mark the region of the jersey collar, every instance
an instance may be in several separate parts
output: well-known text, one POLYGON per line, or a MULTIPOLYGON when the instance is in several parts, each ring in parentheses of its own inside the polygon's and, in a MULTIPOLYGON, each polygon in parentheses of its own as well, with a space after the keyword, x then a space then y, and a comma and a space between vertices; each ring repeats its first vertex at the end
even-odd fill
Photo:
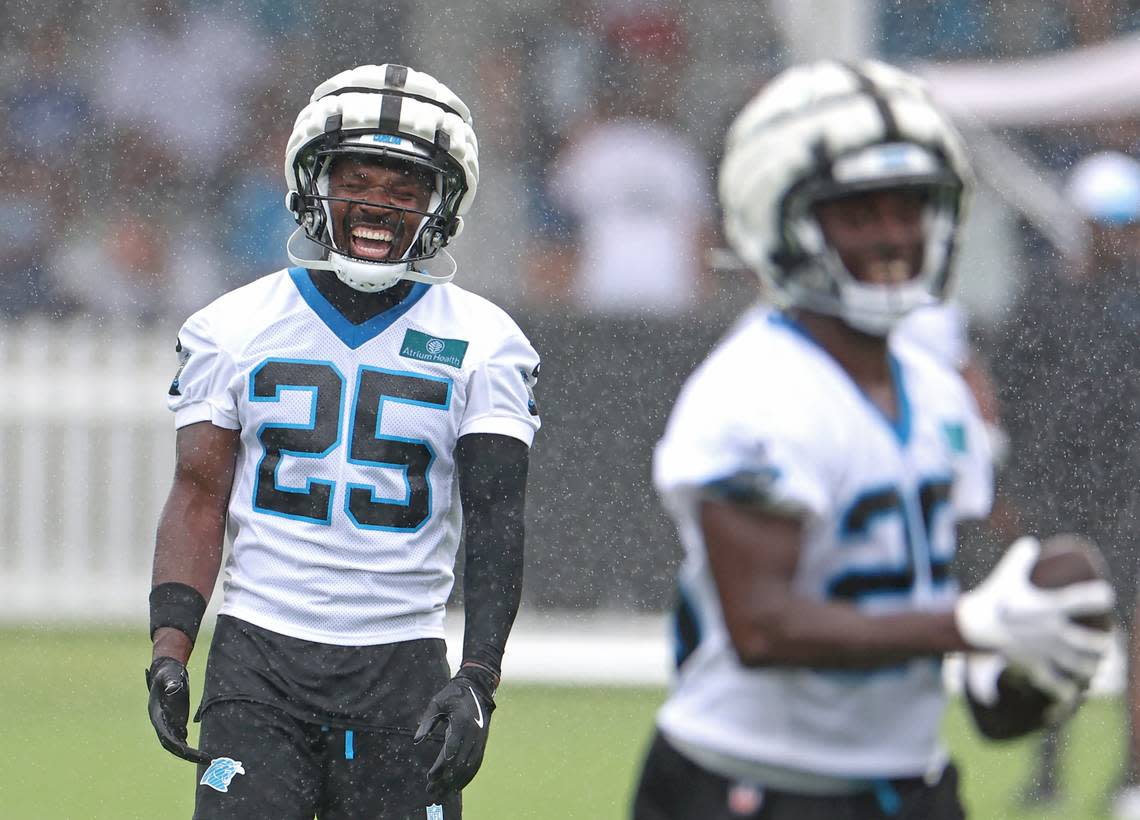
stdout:
POLYGON ((433 286, 425 283, 416 283, 403 300, 382 313, 358 325, 349 322, 320 292, 313 283, 306 269, 302 267, 289 268, 288 273, 302 298, 330 330, 349 348, 355 350, 384 331, 411 309, 433 286))
POLYGON ((876 404, 869 397, 831 355, 810 333, 804 326, 786 313, 774 311, 768 314, 769 321, 774 325, 790 330, 806 341, 829 360, 872 410, 874 415, 886 425, 904 448, 909 443, 911 427, 911 408, 900 363, 894 353, 888 350, 888 359, 889 369, 897 399, 897 418, 891 418, 876 404))

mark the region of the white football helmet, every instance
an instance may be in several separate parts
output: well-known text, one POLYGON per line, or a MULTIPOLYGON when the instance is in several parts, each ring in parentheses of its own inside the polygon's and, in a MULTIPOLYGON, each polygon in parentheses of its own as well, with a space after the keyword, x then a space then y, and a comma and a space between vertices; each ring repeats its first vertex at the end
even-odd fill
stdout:
POLYGON ((454 260, 444 251, 451 264, 446 274, 417 269, 416 263, 434 257, 462 228, 462 216, 468 211, 475 196, 478 179, 478 147, 469 109, 451 90, 427 74, 394 64, 360 66, 338 74, 318 86, 297 118, 286 149, 285 172, 288 189, 286 205, 300 226, 290 238, 287 247, 291 262, 305 267, 332 270, 344 283, 363 292, 378 292, 404 279, 430 283, 450 282, 455 272, 454 260), (380 262, 353 256, 337 246, 331 224, 329 171, 336 157, 361 154, 429 168, 436 181, 427 212, 393 207, 418 226, 410 247, 398 262, 380 262))
POLYGON ((771 81, 738 115, 729 131, 718 179, 727 240, 735 251, 787 304, 838 317, 851 327, 872 335, 885 335, 900 318, 918 306, 942 299, 948 287, 958 225, 963 217, 970 172, 960 136, 945 115, 932 102, 919 78, 873 60, 852 64, 824 61, 789 69, 771 81), (861 192, 903 187, 923 189, 925 249, 921 270, 903 284, 867 284, 857 280, 826 241, 813 209, 818 202, 861 192))

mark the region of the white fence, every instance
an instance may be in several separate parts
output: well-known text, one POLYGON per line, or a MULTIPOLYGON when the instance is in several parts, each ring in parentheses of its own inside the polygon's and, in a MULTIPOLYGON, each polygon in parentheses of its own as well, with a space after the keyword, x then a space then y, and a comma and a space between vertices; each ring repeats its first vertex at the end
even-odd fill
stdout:
POLYGON ((0 617, 6 620, 111 619, 145 617, 154 528, 173 473, 173 418, 165 407, 165 394, 176 367, 173 335, 139 331, 135 328, 38 322, 0 326, 0 617))

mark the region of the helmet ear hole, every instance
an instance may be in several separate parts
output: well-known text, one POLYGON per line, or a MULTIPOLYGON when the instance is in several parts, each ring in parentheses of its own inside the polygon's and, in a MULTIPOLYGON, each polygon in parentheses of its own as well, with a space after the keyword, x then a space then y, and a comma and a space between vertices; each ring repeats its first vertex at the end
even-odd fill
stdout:
POLYGON ((424 236, 424 254, 430 254, 436 252, 444 245, 447 238, 442 230, 437 228, 425 231, 424 236))
POLYGON ((311 206, 306 209, 304 217, 304 222, 311 236, 319 236, 324 233, 326 220, 324 211, 318 206, 311 206))
POLYGON ((793 251, 787 247, 783 247, 773 252, 770 257, 773 264, 779 268, 785 270, 792 270, 802 264, 806 261, 806 257, 800 252, 793 251))

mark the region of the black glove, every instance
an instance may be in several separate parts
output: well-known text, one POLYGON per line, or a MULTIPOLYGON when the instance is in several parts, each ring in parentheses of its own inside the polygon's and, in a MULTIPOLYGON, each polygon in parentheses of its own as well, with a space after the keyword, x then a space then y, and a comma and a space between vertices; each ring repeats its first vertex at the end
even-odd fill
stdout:
POLYGON ((464 667, 431 699, 414 736, 414 743, 421 743, 442 721, 447 723, 443 748, 428 773, 428 794, 438 801, 447 793, 460 791, 473 779, 482 762, 489 729, 490 718, 495 706, 494 700, 495 678, 491 672, 480 667, 464 667))
POLYGON ((178 757, 194 763, 210 765, 212 758, 208 755, 187 745, 187 725, 190 709, 189 681, 187 669, 184 664, 171 657, 160 657, 155 659, 145 675, 149 696, 148 708, 150 719, 163 748, 178 757))

